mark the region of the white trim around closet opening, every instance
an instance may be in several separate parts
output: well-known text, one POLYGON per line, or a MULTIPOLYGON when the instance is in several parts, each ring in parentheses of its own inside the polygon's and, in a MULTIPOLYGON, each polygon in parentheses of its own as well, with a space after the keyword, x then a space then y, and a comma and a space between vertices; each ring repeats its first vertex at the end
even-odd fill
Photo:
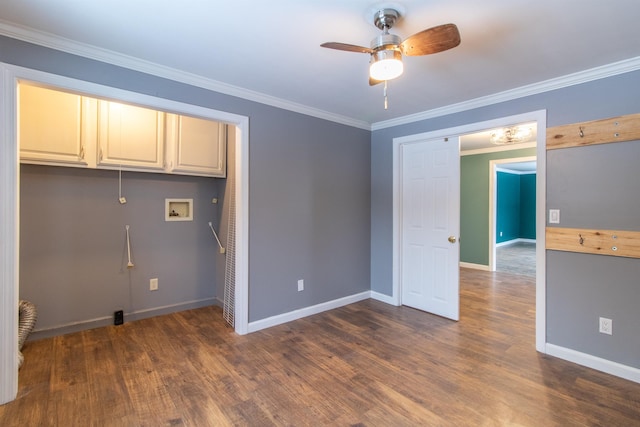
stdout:
POLYGON ((2 208, 0 212, 0 405, 15 399, 18 388, 18 290, 19 258, 19 185, 18 150, 16 142, 16 87, 9 70, 0 64, 0 70, 2 74, 2 96, 0 96, 0 153, 0 201, 2 208))

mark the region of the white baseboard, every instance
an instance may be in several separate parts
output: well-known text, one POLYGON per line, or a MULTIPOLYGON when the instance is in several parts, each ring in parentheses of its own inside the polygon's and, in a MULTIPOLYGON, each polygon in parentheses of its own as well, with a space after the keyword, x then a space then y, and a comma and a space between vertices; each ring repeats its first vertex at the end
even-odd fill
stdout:
POLYGON ((498 243, 494 246, 498 247, 511 245, 517 243, 536 243, 536 239, 517 238, 511 240, 498 243))
POLYGON ((546 343, 545 348, 546 354, 556 357, 584 366, 613 375, 625 379, 638 383, 640 383, 640 369, 632 367, 584 353, 552 344, 546 343))
MULTIPOLYGON (((27 341, 32 341, 95 328, 113 325, 113 316, 107 316, 59 325, 43 329, 34 330, 27 341)), ((129 312, 124 312, 124 318, 125 322, 133 321, 181 311, 193 309, 213 305, 219 305, 219 301, 214 298, 207 298, 205 299, 182 302, 174 304, 129 312)))
POLYGON ((398 299, 375 291, 371 291, 371 293, 370 297, 375 300, 383 302, 391 305, 398 306, 400 305, 398 299))
POLYGON ((366 291, 361 293, 341 298, 312 306, 285 313, 248 323, 248 333, 254 332, 302 318, 347 305, 367 299, 371 297, 371 291, 366 291))
POLYGON ((463 262, 459 262, 459 266, 464 268, 477 269, 477 270, 490 271, 490 269, 488 265, 484 265, 471 263, 463 262))

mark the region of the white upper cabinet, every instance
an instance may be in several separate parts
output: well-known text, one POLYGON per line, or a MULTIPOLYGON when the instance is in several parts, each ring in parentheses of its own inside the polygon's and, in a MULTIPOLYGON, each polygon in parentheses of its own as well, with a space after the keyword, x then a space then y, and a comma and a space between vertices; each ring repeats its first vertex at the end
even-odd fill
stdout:
POLYGON ((168 127, 167 125, 168 138, 171 142, 173 157, 168 165, 171 172, 176 173, 217 177, 225 177, 226 171, 226 130, 227 126, 223 123, 209 120, 171 114, 167 114, 168 127))
POLYGON ((22 83, 19 86, 19 141, 21 161, 25 163, 167 173, 216 177, 225 177, 226 171, 227 124, 215 121, 167 113, 133 105, 98 99, 22 83))
POLYGON ((95 151, 96 137, 95 131, 96 113, 96 100, 69 93, 52 90, 20 83, 18 98, 19 102, 18 111, 18 136, 21 161, 28 163, 42 163, 55 162, 69 165, 86 167, 91 163, 87 161, 95 151))
POLYGON ((138 168, 160 170, 164 169, 164 113, 150 109, 107 101, 99 100, 98 105, 99 114, 98 127, 98 133, 99 149, 97 166, 130 166, 138 168))

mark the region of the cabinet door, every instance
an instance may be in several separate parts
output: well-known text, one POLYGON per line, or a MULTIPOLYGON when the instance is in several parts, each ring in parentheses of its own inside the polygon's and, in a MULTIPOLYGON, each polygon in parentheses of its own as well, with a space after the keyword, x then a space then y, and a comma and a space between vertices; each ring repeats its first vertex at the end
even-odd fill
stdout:
POLYGON ((96 138, 91 128, 95 122, 95 117, 89 117, 91 111, 95 112, 95 101, 78 95, 24 84, 19 84, 18 137, 21 161, 29 163, 54 164, 59 163, 82 165, 86 166, 85 155, 86 146, 94 146, 96 138))
POLYGON ((185 116, 174 116, 177 121, 174 154, 174 158, 170 168, 171 172, 218 177, 226 177, 226 125, 219 122, 185 116))
POLYGON ((134 168, 163 170, 164 164, 164 113, 150 109, 107 101, 99 101, 98 108, 99 108, 98 135, 99 143, 98 166, 126 166, 130 169, 134 168))

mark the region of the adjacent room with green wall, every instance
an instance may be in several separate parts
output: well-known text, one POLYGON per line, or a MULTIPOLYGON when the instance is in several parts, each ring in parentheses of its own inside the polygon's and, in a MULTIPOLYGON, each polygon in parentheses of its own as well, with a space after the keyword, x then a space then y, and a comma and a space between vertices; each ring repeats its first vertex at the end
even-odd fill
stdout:
MULTIPOLYGON (((466 155, 462 153, 461 157, 460 198, 460 262, 485 266, 489 267, 489 256, 490 238, 489 234, 490 222, 490 162, 494 160, 513 159, 536 156, 536 147, 530 148, 466 155)), ((535 193, 535 178, 533 184, 535 193)))

